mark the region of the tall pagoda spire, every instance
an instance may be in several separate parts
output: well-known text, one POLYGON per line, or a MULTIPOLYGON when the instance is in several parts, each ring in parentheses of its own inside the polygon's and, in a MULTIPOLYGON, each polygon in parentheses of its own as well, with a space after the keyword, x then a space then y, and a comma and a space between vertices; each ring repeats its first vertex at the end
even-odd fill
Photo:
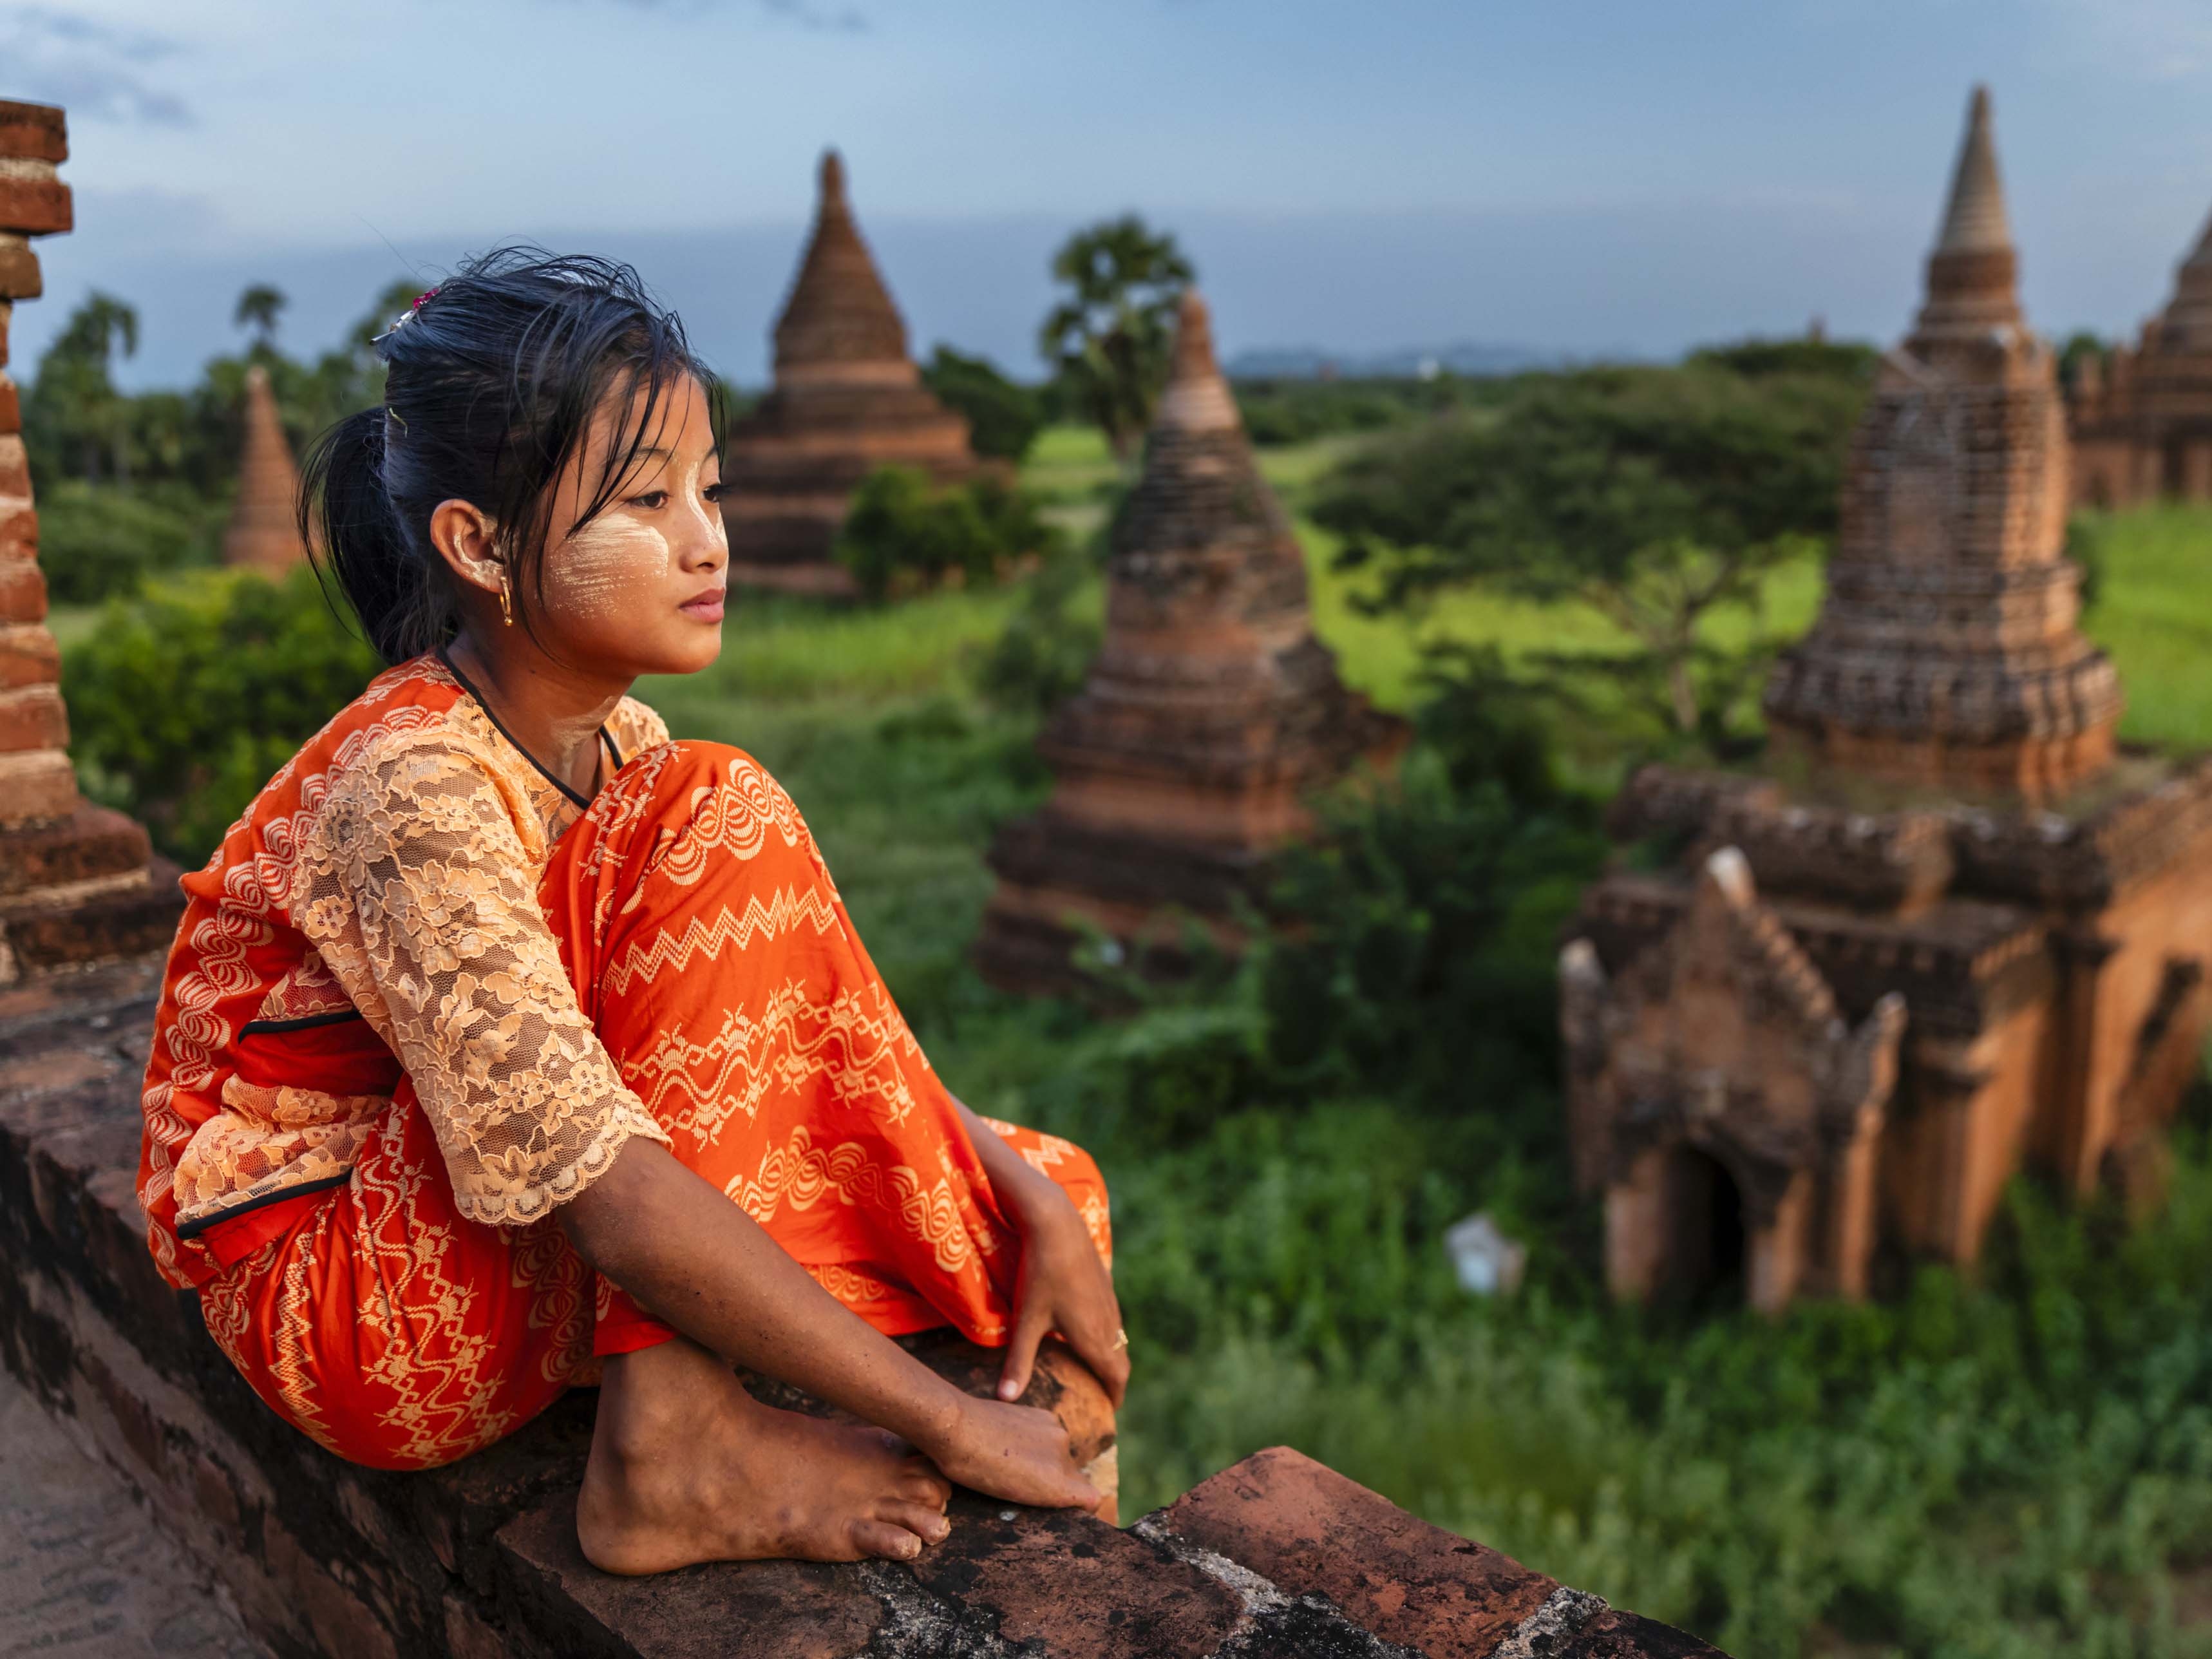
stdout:
POLYGON ((267 372, 258 362, 246 369, 244 428, 238 486, 232 515, 223 537, 222 556, 225 564, 252 568, 277 579, 307 560, 307 550, 298 533, 296 501, 299 481, 295 462, 283 430, 267 372))
POLYGON ((1942 224, 1927 265, 1927 295, 1914 335, 1925 341, 1946 333, 1978 334, 1994 327, 2021 325, 2016 291, 2016 258, 1997 164, 1988 89, 1978 86, 1974 90, 1942 224))
POLYGON ((1976 90, 1937 244, 1928 260, 1928 297, 1910 337, 1886 356, 1851 447, 1824 608, 1809 635, 1778 663, 1765 702, 1778 744, 1807 747, 1820 762, 1898 783, 2048 798, 2101 768, 2110 757, 2122 698, 2113 665, 2077 632, 2079 571, 2063 558, 2069 453, 2051 352, 2025 327, 2015 294, 2015 260, 2002 198, 1986 92, 1976 90))
POLYGON ((987 975, 1011 989, 1065 987, 1077 936, 1066 920, 1073 914, 1126 941, 1140 941, 1164 906, 1192 915, 1226 934, 1238 903, 1259 898, 1269 854, 1306 829, 1310 793, 1341 776, 1364 757, 1387 757, 1402 740, 1402 729, 1343 685, 1333 654, 1312 631, 1305 562, 1287 515, 1258 468, 1231 393, 1214 359, 1207 307, 1194 291, 1183 295, 1170 370, 1146 443, 1142 473, 1115 520, 1109 559, 1106 635, 1082 690, 1054 714, 1038 745, 1058 784, 1042 812, 1006 826, 991 855, 1000 878, 977 951, 987 975))
POLYGON ((731 545, 733 581, 812 593, 850 595, 853 578, 831 556, 853 493, 872 471, 889 465, 920 469, 940 484, 966 480, 980 471, 965 418, 945 407, 925 385, 908 355, 906 327, 853 216, 843 160, 831 149, 820 160, 817 216, 788 296, 774 327, 775 385, 753 411, 732 427, 725 462, 724 514, 731 545))
POLYGON ((825 150, 819 164, 817 210, 811 237, 775 331, 775 364, 779 378, 839 366, 864 365, 878 376, 886 373, 910 383, 915 378, 904 325, 852 214, 842 159, 835 149, 825 150))

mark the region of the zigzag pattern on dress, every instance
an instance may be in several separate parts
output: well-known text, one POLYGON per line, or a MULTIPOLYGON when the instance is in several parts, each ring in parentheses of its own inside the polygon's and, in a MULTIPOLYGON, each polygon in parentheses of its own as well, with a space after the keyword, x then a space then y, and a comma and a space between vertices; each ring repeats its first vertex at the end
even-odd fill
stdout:
POLYGON ((771 1091, 796 1091, 821 1076, 830 1098, 849 1109, 870 1112, 891 1126, 902 1125, 917 1103, 899 1059, 919 1051, 910 1031, 879 984, 871 988, 880 1007, 872 1012, 858 991, 846 990, 819 1002, 810 997, 803 981, 793 980, 770 996, 757 1018, 741 1007, 726 1012, 720 1028, 703 1042, 691 1042, 678 1025, 669 1028, 651 1049, 621 1062, 625 1081, 639 1094, 651 1116, 672 1133, 690 1135, 701 1146, 712 1145, 738 1111, 754 1121, 771 1091))
POLYGON ((793 1129, 785 1147, 767 1150, 755 1178, 737 1177, 725 1190, 755 1221, 767 1226, 784 1203, 802 1211, 829 1197, 851 1207, 896 1213, 914 1238, 928 1247, 939 1270, 951 1274, 962 1272, 977 1255, 995 1255, 1001 1243, 981 1216, 973 1232, 966 1224, 951 1181, 943 1176, 927 1184, 919 1172, 906 1164, 887 1166, 860 1142, 845 1141, 824 1152, 815 1149, 811 1130, 803 1124, 793 1129))
POLYGON ((811 887, 803 893, 788 887, 775 892, 765 905, 757 893, 749 896, 742 916, 724 905, 711 923, 702 925, 696 915, 688 919, 679 933, 664 927, 657 931, 649 946, 633 944, 606 974, 605 988, 611 995, 622 996, 641 978, 649 984, 664 969, 686 969, 698 956, 714 961, 729 945, 742 951, 757 939, 771 941, 809 923, 817 933, 826 933, 838 925, 834 907, 824 895, 811 887))

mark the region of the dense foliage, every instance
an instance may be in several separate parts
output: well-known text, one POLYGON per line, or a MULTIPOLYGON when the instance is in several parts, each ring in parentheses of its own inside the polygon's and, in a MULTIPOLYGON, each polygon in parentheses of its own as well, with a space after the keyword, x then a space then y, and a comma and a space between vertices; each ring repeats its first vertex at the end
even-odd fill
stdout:
POLYGON ((835 556, 853 575, 863 596, 875 601, 945 583, 993 580, 1023 560, 1045 556, 1056 543, 1056 533, 1027 495, 988 473, 964 483, 939 484, 918 469, 885 466, 871 474, 856 490, 835 545, 835 556))
POLYGON ((1429 379, 1296 379, 1237 380, 1232 386, 1248 432, 1255 443, 1270 447, 1296 444, 1328 436, 1378 432, 1453 410, 1492 403, 1504 395, 1510 382, 1442 374, 1429 379))
POLYGON ((969 421, 971 447, 979 456, 1016 462, 1023 459, 1045 422, 1044 398, 1039 390, 1012 380, 985 357, 966 356, 940 343, 920 373, 925 384, 944 403, 969 421))
POLYGON ((380 666, 371 650, 333 611, 312 572, 301 569, 280 586, 255 575, 204 573, 156 585, 136 605, 112 604, 91 635, 65 658, 64 690, 71 714, 72 752, 92 793, 145 821, 161 850, 190 866, 203 861, 258 789, 328 718, 359 692, 380 666))
POLYGON ((1407 609, 1455 586, 1480 586, 1542 603, 1574 599, 1606 617, 1632 644, 1628 652, 1565 653, 1553 662, 1554 685, 1571 693, 1601 680, 1624 686, 1678 734, 1723 747, 1748 676, 1745 662, 1714 653, 1699 629, 1715 607, 1755 600, 1767 575, 1833 529, 1846 442, 1869 385, 1869 355, 1808 341, 1702 354, 1675 368, 1607 368, 1519 379, 1495 410, 1443 418, 1385 436, 1346 463, 1313 509, 1316 520, 1345 538, 1347 561, 1376 564, 1382 605, 1407 609))

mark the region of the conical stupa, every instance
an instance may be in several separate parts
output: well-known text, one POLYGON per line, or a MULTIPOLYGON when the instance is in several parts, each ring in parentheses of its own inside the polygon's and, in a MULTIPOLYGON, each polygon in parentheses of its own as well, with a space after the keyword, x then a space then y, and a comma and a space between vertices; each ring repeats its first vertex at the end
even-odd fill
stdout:
POLYGON ((307 552, 299 533, 297 518, 298 471, 277 412, 268 375, 262 365, 255 364, 246 369, 243 437, 239 477, 233 512, 222 539, 222 560, 228 565, 251 568, 277 579, 307 562, 307 552))
POLYGON ((1009 988, 1036 990, 1068 984, 1078 919, 1128 942, 1173 938, 1160 915, 1170 907, 1208 921, 1225 942, 1237 901, 1259 898, 1269 854, 1309 827, 1308 797, 1367 757, 1388 758, 1402 741, 1402 727, 1342 685, 1332 653, 1311 629, 1306 567, 1288 518, 1258 470, 1232 394, 1215 363, 1206 306, 1190 291, 1183 297, 1172 368, 1149 434, 1142 474, 1115 522, 1109 556, 1105 641, 1081 691, 1053 716, 1038 746, 1058 781, 1044 810, 1004 830, 990 856, 1000 879, 977 951, 986 974, 1009 988))
POLYGON ((841 157, 832 149, 821 160, 819 204, 813 233, 775 331, 775 384, 755 410, 732 428, 726 455, 724 509, 735 580, 803 591, 839 592, 851 589, 845 572, 830 560, 832 545, 854 489, 878 466, 919 467, 940 481, 957 481, 977 471, 965 419, 945 408, 923 385, 908 352, 906 329, 851 214, 841 157))
POLYGON ((2177 270, 2173 294, 2166 308, 2144 325, 2136 347, 2115 350, 2106 359, 2090 353, 2077 366, 2068 400, 2077 459, 2075 499, 2082 505, 2118 507, 2165 497, 2212 501, 2212 222, 2208 222, 2177 270))
POLYGON ((2016 295, 2015 260, 1996 163, 1986 92, 1976 91, 1941 234, 1927 264, 1927 297, 1911 336, 1887 356, 1851 447, 1825 605, 1809 635, 1779 662, 1766 692, 1765 708, 1778 745, 1801 749, 1824 767, 1944 792, 2008 792, 2039 800, 2065 791, 2109 761, 2123 699, 2112 665, 2077 631, 2080 572, 2063 556, 2068 506, 2068 445, 2052 353, 2024 325, 2016 295))

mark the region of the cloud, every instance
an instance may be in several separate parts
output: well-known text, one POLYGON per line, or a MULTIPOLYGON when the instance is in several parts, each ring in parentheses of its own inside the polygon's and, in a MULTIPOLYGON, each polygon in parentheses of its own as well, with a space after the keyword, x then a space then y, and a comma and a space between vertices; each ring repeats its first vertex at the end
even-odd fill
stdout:
POLYGON ((2166 82, 2194 78, 2212 69, 2212 18, 2198 0, 2046 0, 2076 53, 2108 70, 2136 78, 2166 82))
MULTIPOLYGON (((755 0, 761 9, 777 20, 811 32, 830 33, 864 33, 872 27, 866 15, 850 4, 821 4, 813 0, 755 0)), ((644 9, 685 4, 687 0, 624 0, 627 3, 644 9)), ((694 9, 703 9, 712 0, 688 0, 694 9)))
POLYGON ((860 11, 850 6, 827 8, 812 3, 811 0, 760 0, 765 10, 809 30, 827 33, 866 33, 870 27, 868 21, 860 11))
POLYGON ((191 125, 192 113, 178 96, 148 80, 139 70, 176 55, 182 48, 165 37, 113 27, 79 15, 36 6, 0 6, 0 63, 7 66, 9 94, 65 106, 75 118, 157 126, 191 125))

